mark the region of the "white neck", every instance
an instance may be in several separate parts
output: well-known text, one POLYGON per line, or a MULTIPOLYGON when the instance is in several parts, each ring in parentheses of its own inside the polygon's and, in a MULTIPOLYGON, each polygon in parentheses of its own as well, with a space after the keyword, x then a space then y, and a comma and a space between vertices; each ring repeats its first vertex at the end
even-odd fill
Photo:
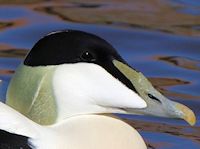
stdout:
POLYGON ((58 117, 57 121, 64 119, 68 117, 81 114, 98 113, 122 113, 126 112, 120 109, 125 108, 136 108, 140 105, 144 105, 144 101, 133 91, 128 88, 99 65, 87 63, 78 63, 74 64, 67 64, 59 65, 56 69, 54 73, 53 80, 53 88, 58 108, 58 117))

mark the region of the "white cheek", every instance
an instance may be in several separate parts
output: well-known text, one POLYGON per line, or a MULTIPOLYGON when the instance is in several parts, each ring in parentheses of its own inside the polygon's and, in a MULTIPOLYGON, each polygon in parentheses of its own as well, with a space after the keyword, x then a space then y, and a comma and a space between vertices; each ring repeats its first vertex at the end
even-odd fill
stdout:
MULTIPOLYGON (((53 85, 58 106, 64 108, 70 108, 67 110, 77 110, 81 112, 85 110, 91 112, 94 110, 94 112, 104 109, 100 107, 121 108, 143 108, 147 106, 143 99, 134 92, 128 88, 99 65, 88 63, 77 63, 75 64, 64 64, 57 67, 54 74, 53 81, 53 85), (93 108, 100 108, 98 109, 91 109, 93 108)), ((104 110, 99 112, 105 112, 104 110)))

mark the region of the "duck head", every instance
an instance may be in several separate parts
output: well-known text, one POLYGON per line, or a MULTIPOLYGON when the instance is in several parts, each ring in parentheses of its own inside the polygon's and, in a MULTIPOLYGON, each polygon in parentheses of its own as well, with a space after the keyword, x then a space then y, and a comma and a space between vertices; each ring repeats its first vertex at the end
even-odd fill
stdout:
POLYGON ((190 109, 183 105, 169 100, 156 90, 146 78, 139 72, 135 70, 127 64, 110 44, 101 38, 92 34, 80 31, 70 30, 65 31, 52 32, 37 42, 16 71, 9 85, 6 103, 39 124, 51 124, 71 116, 82 114, 101 113, 116 113, 139 114, 147 114, 165 117, 180 118, 185 120, 191 124, 195 124, 195 115, 190 109))

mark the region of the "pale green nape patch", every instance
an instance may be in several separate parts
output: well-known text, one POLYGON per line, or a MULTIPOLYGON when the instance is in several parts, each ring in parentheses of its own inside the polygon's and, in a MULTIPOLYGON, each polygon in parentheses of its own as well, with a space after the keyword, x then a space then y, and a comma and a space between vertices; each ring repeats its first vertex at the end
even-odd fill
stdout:
POLYGON ((47 125, 52 124, 56 121, 57 115, 57 107, 54 95, 52 83, 52 79, 54 71, 56 66, 52 66, 40 67, 42 66, 34 67, 26 66, 22 64, 21 64, 16 71, 10 83, 8 88, 7 95, 6 104, 7 104, 20 112, 29 118, 38 123, 43 125, 47 125))

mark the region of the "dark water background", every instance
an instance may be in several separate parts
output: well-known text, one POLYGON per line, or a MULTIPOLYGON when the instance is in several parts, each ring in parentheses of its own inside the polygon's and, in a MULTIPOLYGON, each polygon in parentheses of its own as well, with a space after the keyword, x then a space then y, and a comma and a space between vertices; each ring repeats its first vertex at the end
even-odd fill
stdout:
POLYGON ((8 1, 0 0, 0 77, 3 81, 0 92, 1 99, 5 99, 6 88, 16 68, 20 63, 36 41, 49 32, 62 29, 77 29, 97 34, 111 43, 119 52, 132 66, 146 75, 151 81, 163 94, 172 99, 185 104, 195 111, 197 118, 197 122, 196 126, 192 127, 180 120, 176 120, 143 116, 126 116, 122 115, 130 124, 137 128, 148 144, 150 148, 163 149, 200 149, 200 91, 200 0, 146 0, 142 1, 138 0, 110 0, 106 1, 94 0, 87 0, 83 2, 78 0, 58 1, 38 0, 28 1, 18 0, 16 1, 12 0, 8 1))

